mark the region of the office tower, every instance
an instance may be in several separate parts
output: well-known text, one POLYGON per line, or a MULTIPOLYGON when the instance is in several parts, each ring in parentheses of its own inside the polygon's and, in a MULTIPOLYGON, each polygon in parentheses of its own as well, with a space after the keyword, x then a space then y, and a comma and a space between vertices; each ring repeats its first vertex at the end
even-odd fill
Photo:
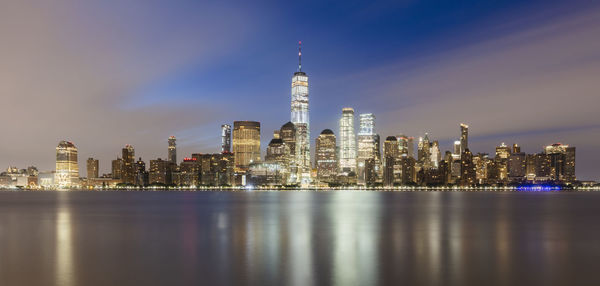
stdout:
POLYGON ((221 124, 221 153, 230 152, 231 152, 231 125, 227 124, 223 124, 222 126, 221 124))
POLYGON ((503 142, 502 141, 501 145, 496 147, 496 157, 502 158, 503 159, 507 159, 509 156, 511 152, 511 149, 503 142))
POLYGON ((284 141, 280 138, 273 138, 268 145, 265 158, 265 162, 274 163, 279 163, 283 169, 288 170, 289 166, 289 158, 290 150, 288 145, 284 143, 284 141))
POLYGON ((468 149, 468 125, 462 123, 460 124, 461 134, 460 144, 461 148, 461 155, 464 150, 468 149))
POLYGON ((507 168, 509 180, 513 182, 517 182, 525 179, 526 173, 526 154, 520 151, 520 148, 515 148, 516 144, 513 147, 513 152, 509 155, 508 159, 507 168), (514 152, 518 150, 519 152, 514 152))
POLYGON ((137 162, 136 161, 135 168, 136 177, 135 181, 135 185, 140 186, 145 186, 149 184, 149 175, 147 171, 146 170, 146 164, 142 159, 141 156, 137 162))
MULTIPOLYGON (((197 158, 184 158, 180 165, 180 174, 179 185, 186 186, 198 186, 200 182, 199 180, 200 178, 201 167, 200 162, 198 162, 197 158)), ((225 151, 221 154, 228 153, 228 151, 225 151)))
POLYGON ((439 163, 441 160, 441 153, 439 147, 439 142, 436 140, 431 143, 430 154, 431 152, 430 158, 432 166, 432 167, 437 168, 439 167, 439 163))
POLYGON ((291 90, 291 122, 295 125, 296 133, 295 163, 297 168, 297 181, 302 185, 308 185, 310 182, 311 163, 310 158, 310 136, 309 113, 309 103, 308 80, 308 76, 301 69, 301 48, 299 45, 299 57, 298 70, 293 74, 291 90))
POLYGON ((135 184, 135 154, 134 149, 131 145, 127 144, 122 150, 122 159, 123 161, 121 178, 123 183, 130 184, 135 184))
POLYGON ((512 153, 521 153, 521 149, 519 145, 518 147, 518 144, 514 143, 512 147, 512 153))
POLYGON ((462 154, 461 153, 461 145, 460 141, 454 141, 453 150, 454 151, 453 154, 458 155, 462 154))
POLYGON ((480 184, 484 184, 487 183, 487 179, 488 168, 491 161, 488 154, 486 153, 477 153, 479 154, 473 156, 473 165, 475 166, 476 178, 476 182, 480 184))
POLYGON ((375 122, 375 117, 371 112, 366 114, 360 114, 359 119, 359 130, 357 138, 358 143, 357 162, 357 177, 358 184, 364 185, 366 179, 365 168, 367 159, 375 159, 376 155, 376 145, 375 122))
POLYGON ((406 140, 406 144, 407 148, 408 156, 409 157, 414 159, 414 148, 415 144, 414 141, 414 137, 407 137, 406 140))
POLYGON ((174 136, 170 136, 168 139, 168 161, 173 164, 177 164, 176 144, 176 137, 174 136))
POLYGON ((356 172, 356 157, 357 159, 356 140, 354 126, 354 108, 343 108, 342 112, 342 116, 340 120, 340 144, 339 167, 341 172, 347 175, 351 172, 356 172))
POLYGON ((545 147, 543 152, 550 157, 551 179, 556 180, 568 182, 576 180, 575 173, 575 147, 570 147, 566 145, 560 143, 556 143, 545 147))
POLYGON ((461 172, 460 181, 462 186, 471 186, 475 184, 476 180, 476 168, 473 162, 473 156, 467 147, 461 155, 461 172))
POLYGON ((316 139, 316 143, 315 148, 316 156, 315 156, 317 171, 317 178, 319 182, 324 182, 331 183, 335 182, 337 175, 338 171, 338 167, 336 137, 333 132, 333 131, 329 129, 324 129, 321 133, 316 139))
POLYGON ((405 154, 402 154, 399 159, 395 166, 394 175, 397 179, 399 183, 403 185, 415 182, 416 164, 417 163, 415 159, 405 154))
POLYGON ((233 138, 233 149, 235 164, 235 172, 243 172, 248 170, 250 163, 255 162, 260 162, 260 123, 253 121, 234 121, 233 138))
POLYGON ((99 161, 96 159, 92 158, 88 158, 86 168, 87 166, 87 178, 90 179, 98 178, 99 176, 99 161))
POLYGON ((297 169, 295 161, 296 157, 296 130, 295 126, 292 122, 288 122, 282 126, 279 131, 279 136, 283 141, 289 148, 288 160, 289 170, 288 184, 293 184, 297 183, 297 169))
POLYGON ((56 166, 54 183, 60 188, 68 188, 77 186, 79 183, 78 160, 77 156, 78 150, 72 142, 66 141, 60 141, 56 149, 56 166))
POLYGON ((423 169, 428 169, 432 167, 431 158, 431 147, 430 140, 427 133, 426 133, 424 137, 419 137, 418 148, 417 153, 417 161, 423 169))
POLYGON ((396 161, 399 157, 400 152, 399 143, 396 137, 392 136, 388 136, 384 142, 383 161, 383 184, 386 186, 393 186, 394 182, 394 166, 396 161))
POLYGON ((123 174, 124 164, 123 159, 119 158, 116 159, 111 162, 111 177, 114 179, 121 179, 123 178, 123 174))
POLYGON ((192 159, 198 162, 200 170, 199 184, 205 186, 231 186, 235 185, 234 178, 234 154, 230 153, 222 153, 218 154, 192 154, 192 159))
POLYGON ((149 179, 149 183, 152 184, 166 185, 171 183, 171 171, 170 162, 159 158, 155 160, 150 160, 149 179))

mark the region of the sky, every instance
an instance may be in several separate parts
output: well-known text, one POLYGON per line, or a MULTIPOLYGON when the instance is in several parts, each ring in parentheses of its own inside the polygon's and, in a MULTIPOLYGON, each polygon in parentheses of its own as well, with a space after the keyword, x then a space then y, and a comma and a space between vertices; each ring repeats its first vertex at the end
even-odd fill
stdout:
POLYGON ((79 149, 80 175, 85 176, 85 160, 89 157, 99 158, 101 173, 110 173, 110 160, 117 158, 126 144, 134 145, 136 156, 148 160, 167 156, 167 137, 176 135, 179 159, 194 154, 220 151, 220 125, 238 120, 260 121, 263 153, 275 130, 290 120, 291 76, 297 69, 297 41, 302 41, 302 68, 309 76, 311 143, 325 127, 339 133, 338 121, 343 107, 353 107, 357 114, 375 113, 377 133, 383 138, 401 133, 418 138, 428 132, 430 139, 439 140, 442 150, 450 150, 452 142, 460 136, 459 123, 469 123, 470 150, 492 154, 499 143, 518 143, 526 153, 540 152, 543 146, 558 142, 577 147, 577 177, 582 180, 600 180, 600 113, 600 5, 590 1, 294 1, 192 1, 128 0, 81 1, 0 0, 0 120, 3 129, 0 144, 0 168, 36 166, 42 171, 54 169, 55 148, 60 140, 72 141, 79 149))

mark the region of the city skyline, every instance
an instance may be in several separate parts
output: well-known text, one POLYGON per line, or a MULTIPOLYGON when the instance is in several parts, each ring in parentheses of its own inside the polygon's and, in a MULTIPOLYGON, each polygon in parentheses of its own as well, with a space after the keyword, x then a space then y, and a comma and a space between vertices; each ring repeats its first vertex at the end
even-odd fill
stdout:
MULTIPOLYGON (((542 3, 534 2, 525 5, 508 4, 494 13, 488 6, 472 8, 460 23, 435 30, 437 37, 414 37, 418 44, 407 45, 409 37, 402 40, 391 39, 392 33, 386 29, 372 37, 373 45, 357 41, 370 38, 363 34, 349 43, 301 31, 263 43, 241 41, 241 51, 220 51, 225 55, 207 65, 204 59, 216 51, 200 49, 182 52, 185 56, 174 59, 160 49, 151 49, 150 55, 162 60, 157 66, 142 66, 152 71, 145 73, 127 69, 146 58, 123 59, 127 49, 137 47, 135 41, 116 45, 108 40, 139 32, 135 27, 121 35, 105 31, 99 33, 116 55, 107 52, 108 62, 73 63, 94 51, 90 46, 76 47, 74 55, 59 54, 60 63, 41 61, 61 71, 61 75, 32 73, 38 64, 25 60, 32 53, 35 42, 17 42, 9 35, 6 50, 0 57, 6 59, 8 70, 2 75, 7 83, 0 90, 9 99, 1 118, 6 122, 15 121, 4 131, 13 140, 5 140, 0 147, 0 165, 24 168, 34 164, 42 170, 52 170, 56 142, 66 139, 76 143, 79 149, 80 173, 87 157, 100 159, 100 173, 108 173, 110 163, 125 144, 131 144, 145 161, 159 157, 166 160, 165 137, 176 135, 178 154, 218 153, 220 144, 220 125, 238 120, 261 121, 261 151, 262 157, 273 132, 289 119, 289 79, 295 68, 295 45, 300 38, 305 52, 303 68, 310 75, 311 111, 310 145, 323 130, 329 128, 339 137, 337 124, 342 107, 354 107, 356 114, 375 113, 377 130, 382 139, 390 135, 403 134, 417 138, 427 133, 439 141, 441 150, 452 150, 452 142, 460 139, 455 126, 462 121, 470 125, 469 143, 470 151, 491 153, 502 142, 519 144, 528 153, 538 152, 542 147, 559 141, 578 147, 577 176, 583 180, 600 180, 599 154, 594 151, 600 141, 599 117, 596 113, 598 86, 593 79, 599 68, 596 58, 600 41, 590 36, 596 34, 600 17, 597 6, 573 7, 564 12, 564 5, 551 3, 539 10, 528 20, 512 15, 512 25, 502 26, 498 21, 518 6, 524 13, 541 8, 542 3), (483 23, 480 29, 471 28, 461 35, 467 44, 461 45, 448 39, 460 24, 483 23), (240 78, 235 87, 229 87, 224 74, 237 69, 232 79, 240 78), (110 75, 117 69, 123 81, 114 81, 110 75), (449 49, 433 51, 433 43, 440 43, 449 49), (552 46, 539 55, 534 52, 548 43, 552 46), (489 21, 478 21, 477 13, 489 16, 489 21), (29 86, 22 78, 31 78, 39 84, 29 86), (247 60, 235 64, 223 57, 247 60), (574 105, 565 109, 561 100, 568 100, 574 105), (75 112, 67 117, 64 103, 75 112), (245 98, 234 94, 248 90, 245 98), (509 75, 518 70, 519 78, 509 75), (256 65, 260 60, 268 65, 256 65), (463 97, 456 95, 468 91, 463 97), (100 80, 90 80, 99 75, 100 80)), ((35 34, 46 24, 52 37, 40 39, 42 48, 49 48, 39 57, 54 56, 65 43, 80 43, 75 39, 62 39, 58 30, 65 25, 52 10, 48 15, 22 28, 35 34)), ((376 7, 357 23, 370 27, 379 25, 368 18, 388 15, 376 7)), ((34 10, 24 4, 15 3, 3 11, 20 10, 36 15, 34 10)), ((232 10, 237 15, 251 17, 254 10, 247 12, 224 5, 215 9, 232 10)), ((138 15, 143 24, 157 7, 151 6, 146 14, 138 15)), ((459 18, 437 15, 434 19, 451 22, 459 18)), ((427 32, 428 26, 414 26, 414 32, 427 32)), ((315 13, 309 15, 322 23, 325 15, 315 13)), ((324 25, 326 30, 335 32, 335 25, 324 25)), ((10 15, 3 15, 4 22, 14 20, 10 15)), ((232 27, 219 27, 225 32, 233 31, 232 27)), ((176 43, 187 43, 186 39, 176 39, 176 43)), ((394 5, 393 11, 405 10, 394 5)), ((290 14, 287 7, 278 7, 290 14)), ((183 7, 173 7, 180 13, 183 7)), ((409 35, 409 29, 399 32, 409 35)), ((76 9, 87 9, 79 4, 76 9)), ((117 21, 116 26, 127 24, 117 21)))

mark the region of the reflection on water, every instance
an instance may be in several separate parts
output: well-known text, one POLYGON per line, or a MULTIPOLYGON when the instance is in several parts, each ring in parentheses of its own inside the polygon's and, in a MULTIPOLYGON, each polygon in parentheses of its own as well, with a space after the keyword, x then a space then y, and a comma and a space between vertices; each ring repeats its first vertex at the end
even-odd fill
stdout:
POLYGON ((0 285, 325 285, 600 285, 600 277, 595 269, 600 253, 600 230, 597 226, 600 219, 600 193, 472 193, 450 192, 374 192, 340 191, 333 192, 0 192, 0 285))

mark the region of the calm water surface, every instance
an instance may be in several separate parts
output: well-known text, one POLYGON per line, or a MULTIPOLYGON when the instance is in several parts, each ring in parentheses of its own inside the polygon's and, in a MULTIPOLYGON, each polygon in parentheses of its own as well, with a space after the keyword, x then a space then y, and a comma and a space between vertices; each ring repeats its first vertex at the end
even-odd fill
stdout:
POLYGON ((0 285, 344 285, 600 285, 600 193, 369 192, 349 191, 323 192, 22 192, 1 191, 0 196, 0 285))

